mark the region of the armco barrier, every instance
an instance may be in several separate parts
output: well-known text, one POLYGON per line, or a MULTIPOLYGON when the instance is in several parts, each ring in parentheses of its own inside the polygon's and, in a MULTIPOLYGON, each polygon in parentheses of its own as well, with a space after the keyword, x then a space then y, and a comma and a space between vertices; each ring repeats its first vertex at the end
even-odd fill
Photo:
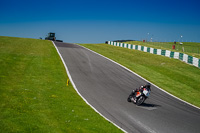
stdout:
POLYGON ((193 57, 183 53, 175 52, 167 50, 157 49, 143 46, 130 44, 116 42, 108 41, 108 44, 111 45, 115 46, 122 47, 130 49, 139 50, 145 52, 151 53, 154 54, 161 55, 172 58, 178 59, 185 62, 189 64, 191 64, 199 68, 200 68, 200 59, 199 59, 195 57, 193 57))

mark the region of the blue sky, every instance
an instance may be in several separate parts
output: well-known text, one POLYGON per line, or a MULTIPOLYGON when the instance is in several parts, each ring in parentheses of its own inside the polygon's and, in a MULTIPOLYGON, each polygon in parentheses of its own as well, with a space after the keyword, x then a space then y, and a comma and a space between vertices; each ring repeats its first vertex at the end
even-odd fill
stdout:
POLYGON ((37 38, 41 37, 44 38, 48 32, 56 32, 56 37, 66 42, 79 43, 101 43, 107 40, 131 39, 136 40, 148 39, 153 38, 153 41, 185 41, 200 42, 200 0, 69 0, 33 0, 1 0, 0 7, 0 36, 9 36, 31 38, 37 38))

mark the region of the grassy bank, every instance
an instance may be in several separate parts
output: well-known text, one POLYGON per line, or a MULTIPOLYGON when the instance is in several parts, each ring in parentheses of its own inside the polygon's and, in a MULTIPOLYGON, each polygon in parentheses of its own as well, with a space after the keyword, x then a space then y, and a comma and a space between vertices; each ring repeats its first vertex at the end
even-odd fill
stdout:
POLYGON ((106 44, 82 44, 82 46, 84 46, 105 56, 121 64, 133 71, 137 73, 146 79, 172 94, 182 99, 199 107, 200 107, 200 69, 182 62, 179 60, 173 59, 166 57, 152 54, 140 51, 127 49, 125 48, 117 47, 106 44))
POLYGON ((14 133, 18 132, 37 133, 49 133, 82 132, 122 132, 120 130, 100 116, 83 101, 78 95, 72 86, 73 85, 66 86, 68 78, 64 67, 54 47, 50 41, 31 39, 4 37, 0 37, 0 103, 0 132, 5 133, 13 132, 14 133))

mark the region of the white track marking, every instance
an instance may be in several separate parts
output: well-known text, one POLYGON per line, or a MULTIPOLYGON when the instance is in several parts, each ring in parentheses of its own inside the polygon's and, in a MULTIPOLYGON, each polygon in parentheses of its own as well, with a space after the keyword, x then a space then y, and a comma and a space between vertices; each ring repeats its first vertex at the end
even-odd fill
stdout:
MULTIPOLYGON (((134 72, 122 65, 102 55, 87 48, 79 45, 79 46, 84 48, 104 58, 111 61, 112 62, 118 65, 127 70, 135 75, 139 77, 147 82, 151 83, 153 85, 160 90, 173 97, 185 103, 198 109, 200 109, 200 108, 185 101, 173 95, 162 89, 156 85, 147 80, 141 76, 134 72)), ((73 81, 68 69, 61 55, 54 42, 52 40, 52 42, 58 53, 64 65, 69 78, 73 86, 76 91, 88 105, 104 118, 108 121, 112 123, 114 125, 120 129, 124 132, 127 133, 127 131, 126 131, 107 118, 104 116, 93 107, 85 98, 81 95, 76 87, 76 86, 73 81)), ((139 120, 137 123, 144 126, 139 120)), ((148 130, 152 133, 154 133, 156 132, 152 130, 148 130)), ((158 108, 150 108, 152 109, 147 109, 149 110, 153 110, 158 108)), ((148 126, 147 129, 149 129, 148 126)), ((143 108, 142 106, 141 108, 143 108)), ((145 107, 144 109, 146 109, 145 107)))
POLYGON ((62 57, 62 56, 59 51, 54 42, 52 40, 52 42, 58 53, 63 63, 66 70, 68 76, 74 88, 78 94, 79 95, 80 95, 83 100, 94 110, 104 118, 108 121, 114 125, 118 128, 122 130, 123 132, 127 133, 127 131, 126 131, 120 127, 110 120, 104 116, 93 107, 85 98, 81 95, 76 87, 76 85, 74 83, 69 71, 63 58, 62 57))
POLYGON ((173 97, 189 105, 198 109, 200 109, 200 108, 183 100, 169 93, 156 85, 147 80, 141 76, 131 70, 120 64, 102 55, 89 49, 82 46, 80 46, 92 52, 105 58, 118 65, 122 67, 135 75, 139 77, 147 82, 151 83, 153 85, 160 90, 173 97))

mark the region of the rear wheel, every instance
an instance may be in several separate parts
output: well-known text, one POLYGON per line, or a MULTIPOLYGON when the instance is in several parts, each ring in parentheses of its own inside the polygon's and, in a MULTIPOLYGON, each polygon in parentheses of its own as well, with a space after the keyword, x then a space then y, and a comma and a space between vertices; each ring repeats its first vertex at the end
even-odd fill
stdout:
POLYGON ((139 106, 140 105, 145 101, 145 97, 144 96, 140 96, 137 101, 136 104, 137 105, 139 106))

